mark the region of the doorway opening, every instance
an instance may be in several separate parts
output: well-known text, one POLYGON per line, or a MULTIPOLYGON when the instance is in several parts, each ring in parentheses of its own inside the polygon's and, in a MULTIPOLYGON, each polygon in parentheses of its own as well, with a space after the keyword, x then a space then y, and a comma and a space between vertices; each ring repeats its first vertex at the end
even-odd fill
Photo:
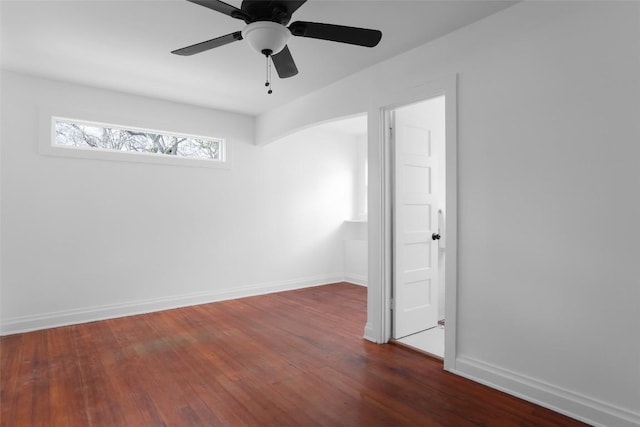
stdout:
MULTIPOLYGON (((315 124, 280 139, 278 144, 289 143, 289 151, 294 152, 303 157, 308 157, 309 148, 298 149, 306 144, 317 144, 317 147, 326 147, 328 151, 322 154, 328 156, 335 155, 335 160, 330 166, 322 165, 323 176, 313 187, 309 189, 309 198, 316 200, 324 195, 333 202, 341 199, 338 204, 325 207, 334 227, 330 234, 325 237, 324 245, 330 245, 334 248, 332 256, 328 260, 336 266, 327 277, 326 282, 344 282, 364 287, 368 286, 368 167, 367 149, 368 121, 366 111, 357 114, 315 124)), ((304 206, 305 198, 300 201, 300 207, 304 206)))
POLYGON ((340 135, 353 149, 352 169, 352 204, 351 215, 345 219, 342 228, 344 267, 344 282, 367 287, 368 279, 368 202, 367 198, 368 186, 367 129, 367 113, 363 112, 352 116, 340 118, 316 126, 316 129, 322 130, 329 135, 340 135))
POLYGON ((391 178, 392 254, 392 297, 391 334, 395 342, 406 345, 444 360, 446 323, 445 305, 446 219, 446 119, 445 96, 441 95, 421 101, 395 107, 384 112, 389 131, 391 178))

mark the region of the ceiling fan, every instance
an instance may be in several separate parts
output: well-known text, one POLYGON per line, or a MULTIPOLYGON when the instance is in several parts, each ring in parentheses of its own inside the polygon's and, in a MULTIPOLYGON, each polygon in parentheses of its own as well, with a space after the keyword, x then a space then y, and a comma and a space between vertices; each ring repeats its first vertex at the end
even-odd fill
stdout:
MULTIPOLYGON (((368 47, 375 47, 381 39, 382 33, 377 30, 330 24, 300 21, 293 22, 287 27, 294 12, 304 4, 307 0, 243 0, 240 9, 218 0, 187 0, 194 3, 243 21, 247 24, 244 29, 216 38, 172 51, 173 54, 187 56, 199 53, 237 41, 245 39, 253 49, 267 57, 267 67, 269 75, 269 61, 270 57, 279 77, 284 78, 295 76, 298 72, 295 62, 286 44, 291 36, 313 38, 368 47)), ((269 86, 269 76, 265 85, 269 86)))

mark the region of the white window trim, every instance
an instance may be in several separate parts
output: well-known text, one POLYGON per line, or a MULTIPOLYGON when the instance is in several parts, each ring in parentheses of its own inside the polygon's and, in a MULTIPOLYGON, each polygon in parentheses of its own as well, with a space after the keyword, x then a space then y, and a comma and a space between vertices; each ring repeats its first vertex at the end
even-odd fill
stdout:
MULTIPOLYGON (((53 109, 45 107, 39 107, 40 132, 39 143, 39 151, 42 155, 59 157, 85 159, 154 164, 221 169, 230 169, 231 165, 230 158, 230 144, 228 138, 199 135, 177 131, 170 131, 137 126, 130 126, 126 124, 115 124, 99 120, 94 120, 85 114, 83 118, 76 118, 74 114, 61 114, 53 109), (75 123, 92 125, 169 135, 210 139, 222 141, 221 148, 221 160, 180 157, 161 154, 97 149, 59 145, 55 144, 55 120, 71 121, 75 123)), ((126 123, 126 121, 116 120, 121 123, 126 123)))

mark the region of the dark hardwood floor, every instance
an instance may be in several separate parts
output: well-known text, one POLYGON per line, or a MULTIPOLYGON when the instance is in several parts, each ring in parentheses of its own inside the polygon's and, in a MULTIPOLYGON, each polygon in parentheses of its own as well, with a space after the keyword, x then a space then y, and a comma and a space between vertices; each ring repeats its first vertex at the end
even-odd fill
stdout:
POLYGON ((553 412, 443 371, 442 363, 398 345, 376 345, 362 339, 366 307, 366 288, 340 283, 331 285, 286 292, 8 336, 1 339, 1 426, 277 426, 517 426, 578 426, 583 424, 553 412))

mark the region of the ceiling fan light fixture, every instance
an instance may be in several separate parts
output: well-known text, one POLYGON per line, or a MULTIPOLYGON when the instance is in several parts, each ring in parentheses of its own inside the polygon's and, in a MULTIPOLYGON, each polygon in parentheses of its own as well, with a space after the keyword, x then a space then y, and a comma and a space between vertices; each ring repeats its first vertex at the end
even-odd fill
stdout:
POLYGON ((274 55, 282 51, 291 37, 291 33, 288 28, 280 24, 269 21, 257 21, 247 25, 242 31, 242 36, 254 50, 262 54, 268 55, 274 55))

